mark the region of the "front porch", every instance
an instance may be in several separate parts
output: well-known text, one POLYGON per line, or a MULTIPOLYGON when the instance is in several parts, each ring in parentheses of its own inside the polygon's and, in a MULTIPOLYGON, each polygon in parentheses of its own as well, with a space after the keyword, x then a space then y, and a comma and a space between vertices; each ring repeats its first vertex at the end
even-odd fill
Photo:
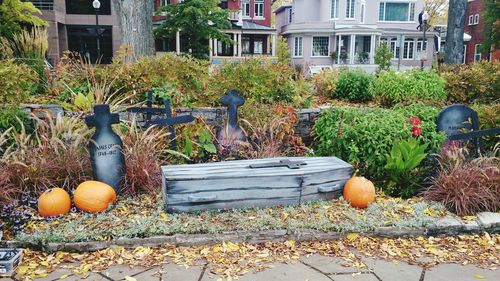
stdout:
POLYGON ((349 33, 351 34, 336 32, 335 39, 334 50, 331 54, 333 63, 335 65, 374 65, 375 63, 374 58, 376 49, 380 43, 381 33, 349 33))

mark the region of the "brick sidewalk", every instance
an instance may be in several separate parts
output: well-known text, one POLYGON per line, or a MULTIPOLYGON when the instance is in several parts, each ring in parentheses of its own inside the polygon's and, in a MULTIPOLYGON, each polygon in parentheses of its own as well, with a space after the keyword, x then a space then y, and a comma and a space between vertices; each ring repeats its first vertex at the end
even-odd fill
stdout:
MULTIPOLYGON (((493 271, 476 267, 472 265, 463 266, 455 264, 444 264, 427 269, 404 263, 396 263, 365 257, 360 257, 363 262, 370 269, 360 269, 352 267, 345 267, 340 264, 344 262, 340 258, 317 255, 307 257, 301 257, 300 261, 288 264, 280 263, 273 264, 273 267, 258 273, 249 273, 237 279, 243 281, 345 281, 350 280, 369 281, 439 281, 500 280, 500 270, 493 271)), ((145 268, 122 266, 115 266, 98 273, 92 273, 85 279, 72 273, 72 269, 64 269, 64 264, 44 279, 36 279, 42 281, 60 280, 60 276, 68 276, 63 280, 87 280, 92 281, 99 280, 108 281, 123 280, 127 277, 131 277, 138 281, 211 281, 216 281, 219 277, 209 273, 210 264, 200 263, 188 268, 169 263, 161 267, 145 268)), ((15 278, 0 278, 0 281, 20 280, 15 278)))

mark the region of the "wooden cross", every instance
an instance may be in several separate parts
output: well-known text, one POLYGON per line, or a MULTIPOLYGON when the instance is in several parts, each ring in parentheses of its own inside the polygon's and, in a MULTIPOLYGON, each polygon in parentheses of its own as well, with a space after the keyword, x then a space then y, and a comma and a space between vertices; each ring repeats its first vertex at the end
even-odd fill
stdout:
POLYGON ((147 127, 151 126, 156 125, 160 127, 167 127, 169 128, 171 144, 172 149, 176 150, 177 148, 176 138, 174 125, 182 124, 185 123, 189 123, 195 120, 195 119, 192 115, 188 115, 173 117, 172 112, 171 105, 167 97, 164 100, 166 118, 161 118, 153 120, 148 120, 146 124, 147 127))

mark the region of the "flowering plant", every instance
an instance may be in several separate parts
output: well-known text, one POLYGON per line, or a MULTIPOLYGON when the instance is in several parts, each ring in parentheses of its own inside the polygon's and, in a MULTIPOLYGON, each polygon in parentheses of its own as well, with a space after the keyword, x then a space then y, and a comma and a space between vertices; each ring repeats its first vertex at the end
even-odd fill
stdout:
POLYGON ((422 134, 421 121, 419 117, 417 116, 413 117, 411 117, 406 119, 406 122, 411 124, 412 126, 411 133, 412 131, 412 136, 416 138, 420 136, 422 134))

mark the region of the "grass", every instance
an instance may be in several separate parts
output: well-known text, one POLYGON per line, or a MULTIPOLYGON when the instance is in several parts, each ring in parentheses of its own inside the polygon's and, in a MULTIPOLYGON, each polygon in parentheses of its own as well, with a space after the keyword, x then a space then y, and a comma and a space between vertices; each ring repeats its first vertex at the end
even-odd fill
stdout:
POLYGON ((363 232, 370 231, 382 226, 407 227, 424 227, 439 217, 450 215, 442 205, 417 198, 406 200, 379 196, 377 201, 364 210, 354 209, 343 199, 321 202, 314 202, 295 206, 221 211, 206 211, 193 214, 167 214, 163 212, 161 197, 142 196, 134 198, 122 199, 113 207, 106 212, 101 214, 71 213, 51 221, 36 217, 16 235, 16 239, 20 241, 38 243, 95 241, 116 239, 120 238, 147 237, 162 235, 211 233, 215 234, 230 231, 243 231, 254 232, 266 230, 283 229, 294 231, 300 229, 310 229, 328 232, 363 232))

